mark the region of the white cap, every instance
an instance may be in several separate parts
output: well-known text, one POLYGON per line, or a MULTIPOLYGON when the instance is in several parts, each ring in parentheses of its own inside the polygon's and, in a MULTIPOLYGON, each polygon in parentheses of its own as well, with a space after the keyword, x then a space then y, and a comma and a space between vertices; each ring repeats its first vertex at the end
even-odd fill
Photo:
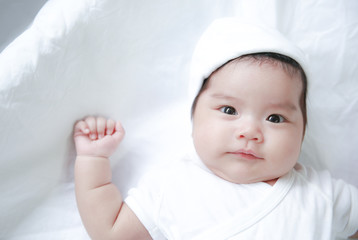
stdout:
POLYGON ((275 29, 270 29, 266 27, 244 23, 235 18, 223 18, 214 21, 202 35, 197 44, 192 58, 189 88, 189 103, 192 104, 200 89, 204 80, 211 75, 212 72, 227 62, 243 55, 264 52, 269 52, 278 53, 290 57, 295 60, 300 64, 308 78, 307 64, 305 54, 296 46, 275 29))

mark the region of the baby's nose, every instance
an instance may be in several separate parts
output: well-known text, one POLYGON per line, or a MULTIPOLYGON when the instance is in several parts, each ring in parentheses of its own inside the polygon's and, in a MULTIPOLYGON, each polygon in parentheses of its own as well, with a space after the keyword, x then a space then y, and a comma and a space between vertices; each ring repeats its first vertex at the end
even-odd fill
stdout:
POLYGON ((253 141, 258 142, 258 143, 263 141, 263 136, 261 128, 259 123, 258 123, 254 120, 248 120, 241 124, 240 125, 238 128, 237 135, 237 139, 245 139, 248 141, 253 141))

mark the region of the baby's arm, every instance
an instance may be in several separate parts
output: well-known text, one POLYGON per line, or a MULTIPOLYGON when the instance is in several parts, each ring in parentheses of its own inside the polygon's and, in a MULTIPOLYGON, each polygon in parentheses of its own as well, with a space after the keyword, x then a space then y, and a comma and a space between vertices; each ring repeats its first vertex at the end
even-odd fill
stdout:
POLYGON ((151 239, 148 232, 136 216, 124 202, 120 193, 116 186, 111 181, 111 172, 109 158, 122 140, 124 136, 124 131, 120 123, 102 118, 89 117, 84 120, 77 122, 74 129, 74 138, 76 147, 77 155, 75 166, 75 179, 76 197, 79 211, 83 222, 88 232, 92 239, 151 239))

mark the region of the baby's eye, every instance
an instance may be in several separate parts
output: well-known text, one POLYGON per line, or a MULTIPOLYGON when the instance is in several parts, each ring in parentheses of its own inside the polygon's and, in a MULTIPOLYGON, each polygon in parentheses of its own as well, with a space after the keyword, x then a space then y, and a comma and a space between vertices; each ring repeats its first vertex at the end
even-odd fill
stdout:
POLYGON ((285 118, 282 116, 277 114, 273 114, 269 116, 266 120, 271 122, 274 123, 281 123, 285 121, 285 118))
POLYGON ((223 106, 225 107, 221 107, 220 110, 222 112, 229 115, 236 115, 238 114, 236 110, 235 109, 235 108, 228 106, 223 106))

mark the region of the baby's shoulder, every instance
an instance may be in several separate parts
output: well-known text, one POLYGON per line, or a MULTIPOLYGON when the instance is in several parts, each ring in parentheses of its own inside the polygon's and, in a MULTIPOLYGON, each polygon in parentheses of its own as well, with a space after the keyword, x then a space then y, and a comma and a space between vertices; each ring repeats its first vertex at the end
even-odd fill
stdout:
POLYGON ((349 191, 350 192, 356 192, 358 188, 346 182, 341 179, 334 178, 331 173, 327 170, 317 170, 312 167, 300 164, 296 164, 293 170, 295 177, 295 182, 294 187, 302 190, 303 191, 308 191, 313 192, 316 194, 320 194, 325 196, 332 200, 336 198, 344 192, 350 195, 349 191))
POLYGON ((317 170, 310 166, 302 165, 304 164, 297 163, 294 168, 293 171, 296 176, 296 178, 298 178, 308 183, 321 185, 322 184, 326 184, 330 182, 334 179, 328 170, 317 170))

